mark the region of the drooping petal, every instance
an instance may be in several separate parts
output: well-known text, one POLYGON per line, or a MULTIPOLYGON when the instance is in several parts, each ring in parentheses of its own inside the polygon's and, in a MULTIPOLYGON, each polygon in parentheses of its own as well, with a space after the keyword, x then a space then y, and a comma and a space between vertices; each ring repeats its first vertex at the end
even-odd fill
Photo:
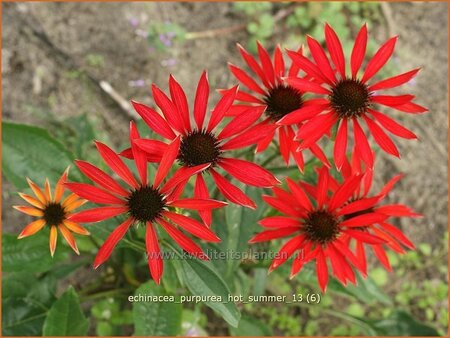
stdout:
POLYGON ((186 231, 199 238, 209 242, 221 242, 220 238, 205 225, 195 220, 184 215, 168 211, 164 211, 162 215, 166 217, 174 223, 182 228, 186 231))
POLYGON ((82 235, 90 235, 90 232, 82 226, 70 220, 64 220, 63 223, 69 230, 75 233, 82 235))
POLYGON ((368 34, 367 31, 367 26, 365 23, 361 28, 355 40, 351 55, 351 66, 352 78, 355 79, 364 59, 366 50, 368 34))
POLYGON ((273 260, 270 267, 269 268, 269 272, 273 271, 275 269, 281 265, 288 260, 291 255, 297 250, 300 249, 301 246, 305 240, 305 236, 303 235, 299 235, 294 237, 289 240, 282 246, 278 252, 278 254, 273 260))
POLYGON ((262 122, 248 129, 240 134, 233 137, 223 144, 221 148, 223 150, 232 150, 241 148, 249 146, 257 143, 268 136, 273 134, 278 127, 264 122, 262 122))
POLYGON ((173 207, 199 210, 203 210, 219 208, 226 206, 227 204, 226 202, 210 199, 200 199, 190 198, 186 198, 184 199, 180 199, 166 204, 173 207))
POLYGON ((328 132, 333 124, 337 121, 338 117, 333 111, 329 112, 329 113, 317 116, 306 123, 300 128, 297 134, 296 139, 303 139, 298 148, 300 150, 305 149, 309 147, 313 144, 317 142, 320 138, 328 132))
POLYGON ((42 217, 44 214, 45 213, 41 210, 34 207, 26 206, 13 206, 13 208, 21 212, 31 216, 35 216, 42 217))
POLYGON ((46 198, 44 194, 40 188, 32 181, 28 178, 26 178, 29 185, 35 195, 40 202, 45 205, 47 202, 46 198))
POLYGON ((171 74, 169 80, 169 85, 170 93, 172 100, 176 107, 176 108, 181 116, 184 128, 189 132, 191 129, 187 99, 184 91, 178 82, 174 78, 171 74))
POLYGON ((45 220, 43 219, 39 219, 37 220, 32 222, 27 225, 21 232, 18 237, 18 239, 24 238, 30 236, 34 234, 43 228, 46 224, 45 220))
POLYGON ((240 68, 228 62, 228 66, 230 70, 237 79, 250 90, 256 92, 261 95, 265 96, 266 92, 254 81, 252 77, 251 77, 244 71, 240 68))
POLYGON ((146 224, 146 233, 145 238, 146 250, 148 262, 150 273, 153 279, 157 285, 159 285, 163 272, 163 259, 161 251, 159 245, 157 235, 152 223, 148 222, 146 224))
POLYGON ((272 173, 265 169, 251 162, 243 160, 231 158, 221 158, 219 165, 221 167, 231 175, 240 181, 246 184, 259 187, 271 187, 275 185, 280 184, 280 182, 272 173))
POLYGON ((278 125, 289 125, 299 123, 310 119, 321 113, 321 112, 326 110, 329 106, 328 102, 321 99, 312 99, 308 101, 317 101, 317 104, 305 105, 303 107, 293 111, 286 115, 277 122, 278 125))
POLYGON ((387 223, 381 223, 382 228, 386 231, 393 235, 393 237, 407 247, 411 249, 415 248, 414 244, 406 237, 400 229, 391 224, 387 223))
POLYGON ((154 180, 153 185, 154 188, 158 188, 163 180, 167 175, 178 155, 181 141, 180 136, 178 136, 168 147, 162 158, 157 170, 154 180))
POLYGON ((65 184, 68 189, 80 197, 88 200, 95 203, 106 204, 110 204, 121 205, 125 204, 125 201, 97 187, 82 183, 75 183, 69 182, 65 184))
POLYGON ((253 209, 256 209, 256 204, 246 195, 237 187, 231 183, 214 170, 211 168, 210 172, 216 184, 218 189, 225 197, 228 200, 239 205, 253 209))
POLYGON ((202 74, 197 86, 195 97, 194 106, 194 118, 198 129, 201 130, 203 127, 207 106, 209 95, 209 85, 206 70, 202 74))
POLYGON ((209 258, 195 242, 174 227, 168 222, 162 219, 159 219, 158 222, 175 242, 184 250, 194 256, 203 260, 209 260, 209 258))
POLYGON ((383 89, 388 89, 396 87, 408 82, 409 81, 418 73, 420 69, 415 69, 408 72, 382 80, 368 87, 369 92, 370 91, 374 91, 383 89))
POLYGON ((396 35, 395 37, 391 38, 380 47, 379 49, 368 63, 361 81, 365 83, 367 81, 373 77, 386 63, 392 55, 395 47, 396 42, 398 38, 396 35))
POLYGON ((167 139, 172 139, 176 136, 171 128, 164 118, 151 108, 138 102, 132 101, 131 102, 134 108, 142 118, 147 125, 148 125, 150 129, 154 131, 163 137, 167 139))
POLYGON ((114 229, 114 230, 108 237, 98 251, 94 261, 94 269, 98 268, 102 264, 109 258, 113 250, 119 241, 124 237, 130 226, 132 222, 131 217, 124 221, 124 222, 114 229))
POLYGON ((152 84, 152 91, 153 97, 155 102, 161 110, 166 120, 170 126, 182 134, 184 131, 183 120, 180 113, 175 105, 167 96, 161 89, 154 84, 152 84))
POLYGON ((370 212, 347 219, 339 224, 343 227, 357 227, 370 226, 374 224, 382 222, 386 220, 387 216, 382 214, 377 212, 370 212))
POLYGON ((19 196, 27 202, 33 206, 37 208, 42 209, 46 206, 38 200, 31 196, 27 194, 21 193, 19 193, 19 196))
POLYGON ((329 83, 336 83, 336 78, 334 72, 324 51, 320 45, 318 41, 308 35, 306 36, 308 46, 311 52, 312 57, 314 58, 315 62, 320 68, 319 68, 322 73, 327 79, 329 83))
POLYGON ((66 241, 76 254, 79 255, 79 251, 77 247, 77 245, 75 239, 70 231, 62 224, 61 223, 58 227, 66 241))
MULTIPOLYGON (((200 173, 196 175, 196 178, 194 190, 194 196, 195 198, 204 199, 209 199, 209 194, 207 186, 202 174, 200 173)), ((211 210, 200 210, 198 212, 201 218, 206 225, 206 226, 210 227, 211 225, 212 219, 212 215, 211 210)))
POLYGON ((374 163, 373 162, 373 154, 370 148, 367 138, 358 122, 356 118, 353 118, 354 143, 359 155, 369 168, 372 168, 374 163))
POLYGON ((344 231, 344 233, 356 239, 365 243, 372 244, 383 244, 387 242, 383 239, 379 237, 372 235, 367 232, 358 230, 350 230, 348 229, 344 231))
POLYGON ((248 241, 248 243, 255 243, 269 241, 276 239, 285 237, 299 231, 299 227, 284 227, 274 230, 266 230, 261 232, 257 234, 248 241))
POLYGON ((388 271, 392 271, 392 268, 390 264, 389 259, 381 245, 372 245, 372 248, 374 252, 378 259, 382 264, 388 271))
POLYGON ((323 167, 318 170, 318 176, 317 193, 316 197, 317 205, 320 210, 328 198, 327 194, 328 190, 328 179, 329 175, 328 173, 328 169, 324 167, 323 167))
POLYGON ((135 178, 129 169, 115 152, 106 145, 100 142, 96 141, 95 143, 98 150, 101 156, 107 165, 120 177, 133 188, 137 188, 138 184, 135 178))
POLYGON ((337 170, 340 171, 346 159, 347 140, 348 136, 348 129, 347 125, 348 125, 347 119, 342 119, 336 137, 334 147, 334 159, 337 170))
POLYGON ((325 257, 323 250, 319 249, 316 258, 316 269, 318 282, 322 292, 325 292, 326 290, 327 285, 328 281, 328 269, 325 257))
POLYGON ((128 211, 128 207, 126 206, 110 207, 102 207, 85 210, 72 214, 67 218, 73 222, 89 223, 102 221, 124 213, 128 211))
POLYGON ((386 152, 396 157, 400 158, 399 152, 396 146, 386 133, 384 132, 378 124, 365 115, 362 115, 365 121, 376 142, 380 147, 382 149, 386 152))
POLYGON ((209 122, 207 128, 208 131, 212 131, 221 121, 224 117, 226 113, 232 105, 235 99, 238 89, 237 85, 230 89, 225 92, 211 113, 210 121, 209 122))
POLYGON ((204 164, 192 167, 183 167, 176 171, 174 175, 167 181, 165 183, 160 189, 161 193, 166 194, 168 193, 182 182, 186 181, 187 180, 192 176, 200 172, 201 172, 207 168, 211 165, 210 163, 206 163, 204 164))
POLYGON ((52 257, 53 257, 56 249, 57 239, 57 227, 53 225, 52 225, 50 229, 49 244, 50 252, 52 257))
POLYGON ((79 160, 75 160, 76 165, 84 175, 105 189, 112 192, 124 197, 128 197, 129 193, 113 179, 107 174, 103 171, 95 166, 87 162, 79 160))
POLYGON ((279 137, 279 147, 282 157, 286 164, 287 166, 289 163, 291 145, 291 141, 288 137, 286 132, 285 127, 282 127, 278 129, 279 137))
POLYGON ((133 155, 135 164, 141 180, 142 185, 147 185, 147 156, 144 151, 142 151, 133 141, 140 138, 139 132, 134 122, 132 120, 130 123, 130 142, 133 155))
POLYGON ((369 109, 369 112, 380 124, 382 126, 390 132, 395 135, 406 139, 417 139, 417 136, 412 132, 395 121, 387 116, 379 112, 369 109))
POLYGON ((327 48, 330 54, 330 56, 336 68, 340 74, 342 79, 346 78, 345 69, 345 60, 343 51, 341 43, 334 30, 326 23, 325 26, 325 40, 327 48))
POLYGON ((59 179, 56 185, 55 190, 54 202, 57 203, 59 203, 64 193, 64 185, 67 180, 68 175, 70 166, 69 168, 68 166, 67 168, 59 179))

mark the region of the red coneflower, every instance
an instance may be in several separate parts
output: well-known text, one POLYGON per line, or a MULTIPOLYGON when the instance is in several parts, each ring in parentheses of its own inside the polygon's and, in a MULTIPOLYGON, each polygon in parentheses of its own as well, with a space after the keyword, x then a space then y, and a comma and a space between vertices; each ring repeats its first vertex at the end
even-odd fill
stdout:
POLYGON ((127 214, 127 219, 114 230, 99 250, 94 262, 95 269, 108 259, 117 243, 122 238, 133 223, 146 224, 146 247, 150 272, 155 282, 159 284, 163 269, 163 265, 155 225, 159 224, 172 238, 179 246, 189 253, 202 259, 208 259, 199 246, 171 223, 172 222, 187 232, 201 239, 212 242, 221 241, 212 231, 200 222, 171 210, 171 208, 185 208, 199 210, 209 210, 227 205, 226 203, 210 199, 179 199, 174 192, 178 184, 191 176, 209 167, 210 163, 179 169, 168 181, 164 181, 178 155, 180 144, 180 138, 176 137, 173 142, 168 145, 157 170, 152 185, 147 182, 147 162, 145 153, 134 144, 133 140, 140 138, 137 128, 131 122, 130 127, 130 141, 136 167, 140 178, 139 182, 116 153, 103 143, 96 142, 96 146, 105 163, 127 184, 128 188, 123 187, 103 171, 89 163, 82 161, 75 161, 78 168, 99 187, 82 183, 66 183, 69 189, 76 194, 94 203, 105 204, 109 206, 85 210, 70 216, 71 221, 84 222, 97 222, 123 214, 127 214))
POLYGON ((312 260, 316 260, 317 277, 321 289, 325 292, 328 281, 328 268, 327 259, 330 261, 333 275, 345 286, 348 280, 354 284, 356 280, 353 267, 362 272, 363 266, 353 252, 349 249, 347 241, 343 240, 344 236, 364 243, 377 244, 385 243, 385 239, 360 230, 362 226, 370 226, 376 222, 384 222, 389 216, 372 212, 361 215, 352 215, 344 212, 351 208, 359 209, 358 202, 348 202, 358 189, 362 178, 362 175, 353 175, 345 179, 342 184, 338 184, 330 175, 326 168, 319 169, 318 182, 316 187, 303 182, 296 183, 288 177, 286 181, 290 192, 277 187, 273 188, 274 196, 263 196, 264 201, 284 215, 269 217, 263 219, 258 223, 268 229, 256 235, 251 239, 250 243, 265 241, 295 235, 284 244, 270 266, 270 272, 282 264, 297 251, 301 251, 294 257, 291 273, 291 279, 300 271, 304 264, 312 260), (329 196, 330 185, 335 185, 334 194, 329 196))
MULTIPOLYGON (((225 152, 249 146, 256 143, 267 128, 265 125, 252 125, 263 114, 263 109, 250 107, 242 114, 236 117, 220 130, 218 126, 233 103, 237 92, 237 86, 226 91, 211 113, 207 124, 205 120, 209 93, 209 86, 206 72, 203 72, 198 84, 194 102, 193 117, 196 125, 191 125, 189 110, 185 93, 179 84, 171 75, 169 81, 171 100, 156 85, 152 86, 154 100, 162 112, 163 117, 151 108, 140 103, 133 102, 133 106, 149 127, 165 139, 171 140, 180 137, 180 145, 177 159, 183 170, 201 165, 205 166, 196 176, 194 193, 196 198, 208 198, 209 194, 203 174, 210 173, 218 189, 229 201, 246 207, 255 208, 254 202, 218 172, 219 167, 232 176, 245 184, 260 187, 271 187, 279 182, 270 172, 249 161, 224 156, 225 152)), ((138 139, 133 142, 150 156, 164 153, 164 145, 148 139, 138 139)), ((200 211, 200 215, 207 225, 211 225, 211 211, 200 211)), ((179 185, 178 190, 182 190, 187 181, 188 177, 179 185)))
MULTIPOLYGON (((401 204, 393 204, 379 205, 392 189, 397 182, 403 177, 403 174, 394 176, 380 191, 376 196, 369 197, 370 189, 372 185, 372 168, 361 168, 359 160, 354 157, 351 163, 346 160, 342 168, 342 177, 348 178, 356 174, 362 174, 361 187, 353 193, 350 199, 354 206, 344 206, 341 211, 342 216, 346 219, 371 213, 392 217, 420 217, 421 215, 414 212, 406 206, 401 204)), ((406 253, 402 245, 410 249, 415 249, 414 245, 404 234, 400 229, 389 222, 387 217, 385 221, 375 222, 370 226, 363 226, 358 229, 362 231, 373 234, 385 240, 385 244, 369 244, 378 259, 387 270, 391 271, 389 260, 385 252, 385 246, 400 254, 406 253)), ((356 240, 355 243, 356 254, 361 265, 363 273, 366 274, 366 257, 364 245, 361 241, 356 240)), ((344 235, 343 240, 351 244, 351 238, 344 235)), ((335 185, 330 187, 331 192, 335 193, 335 185)))
POLYGON ((72 249, 79 255, 79 251, 74 238, 72 232, 83 235, 89 235, 88 231, 80 225, 69 219, 74 210, 84 204, 86 200, 80 199, 75 194, 71 194, 62 200, 64 193, 64 185, 67 179, 69 169, 68 167, 56 184, 53 199, 52 197, 50 184, 47 178, 45 182, 45 188, 43 192, 34 182, 27 178, 28 183, 33 192, 35 197, 23 193, 19 193, 20 197, 33 206, 13 206, 15 209, 28 215, 38 217, 38 220, 32 222, 25 227, 19 235, 18 240, 32 235, 43 229, 46 224, 50 229, 49 245, 52 258, 56 249, 57 239, 57 230, 59 230, 72 249))
POLYGON ((290 75, 286 80, 289 85, 303 92, 317 94, 323 96, 315 99, 313 107, 305 107, 288 115, 277 123, 281 125, 296 122, 304 122, 308 120, 298 131, 296 138, 302 140, 299 150, 306 148, 315 143, 325 134, 330 132, 332 126, 339 123, 334 149, 334 158, 337 169, 340 170, 345 160, 349 123, 353 124, 354 144, 354 151, 369 167, 373 166, 372 152, 365 134, 360 124, 363 120, 379 146, 388 153, 399 157, 398 149, 382 128, 397 136, 408 139, 415 139, 416 135, 387 116, 375 109, 374 105, 378 104, 408 113, 421 113, 428 110, 412 102, 414 95, 380 95, 377 91, 397 87, 409 81, 418 73, 419 68, 369 85, 370 81, 386 63, 393 53, 397 37, 393 37, 383 44, 367 64, 363 73, 359 74, 365 55, 368 35, 366 24, 362 27, 356 38, 350 60, 351 75, 347 75, 346 64, 341 44, 336 34, 330 26, 325 24, 325 39, 331 62, 329 60, 324 50, 316 40, 308 36, 307 41, 314 63, 299 53, 288 50, 288 54, 296 66, 306 72, 315 81, 310 81, 290 75))
MULTIPOLYGON (((238 116, 247 110, 249 105, 265 108, 266 119, 261 123, 268 125, 264 138, 258 142, 256 150, 258 152, 265 150, 278 132, 279 148, 283 158, 288 165, 291 153, 300 170, 304 169, 304 161, 302 153, 297 151, 298 142, 294 141, 296 129, 302 122, 287 123, 287 119, 283 125, 276 124, 286 116, 297 112, 314 108, 316 99, 305 99, 303 92, 292 86, 287 84, 281 79, 285 76, 296 77, 300 69, 293 63, 287 72, 282 53, 278 45, 274 51, 273 62, 267 50, 258 42, 258 54, 260 63, 238 43, 238 47, 242 57, 255 76, 259 79, 260 83, 242 69, 230 63, 229 68, 238 81, 248 88, 249 92, 240 89, 236 97, 238 101, 243 102, 247 105, 234 105, 227 115, 238 116)), ((320 147, 313 143, 308 147, 310 151, 328 167, 329 163, 320 147)))

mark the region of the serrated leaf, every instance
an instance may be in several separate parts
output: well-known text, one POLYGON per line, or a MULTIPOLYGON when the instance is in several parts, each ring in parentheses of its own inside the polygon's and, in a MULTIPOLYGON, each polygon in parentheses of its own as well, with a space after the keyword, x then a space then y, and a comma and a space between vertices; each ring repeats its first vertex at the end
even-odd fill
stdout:
POLYGON ((49 311, 43 326, 43 336, 84 336, 87 334, 89 326, 89 322, 84 315, 81 308, 78 295, 71 285, 66 292, 55 302, 49 311))
MULTIPOLYGON (((133 318, 135 327, 135 331, 134 335, 141 336, 174 336, 179 334, 181 328, 182 306, 180 303, 168 302, 138 301, 140 302, 133 302, 133 318)), ((135 293, 135 296, 160 296, 167 295, 160 286, 155 285, 154 281, 149 281, 138 288, 135 293)))

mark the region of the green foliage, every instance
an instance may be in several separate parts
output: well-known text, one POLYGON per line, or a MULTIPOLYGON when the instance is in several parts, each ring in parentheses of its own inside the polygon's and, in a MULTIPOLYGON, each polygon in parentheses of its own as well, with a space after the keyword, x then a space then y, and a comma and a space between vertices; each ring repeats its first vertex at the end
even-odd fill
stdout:
MULTIPOLYGON (((166 335, 173 336, 178 335, 181 327, 182 305, 175 302, 162 302, 140 301, 133 303, 133 317, 135 328, 134 335, 141 336, 162 336, 166 335)), ((149 281, 138 288, 135 293, 135 296, 161 296, 168 294, 153 282, 155 281, 149 281)))
POLYGON ((267 325, 256 318, 248 316, 243 316, 240 321, 238 327, 234 328, 235 327, 230 327, 230 331, 231 335, 236 336, 272 336, 273 334, 271 329, 267 325))
POLYGON ((183 27, 175 23, 169 22, 155 22, 150 24, 148 28, 148 36, 147 38, 151 46, 155 47, 159 51, 165 51, 169 48, 173 46, 173 43, 177 42, 181 42, 185 40, 187 32, 183 27))
POLYGON ((93 67, 103 67, 105 63, 104 56, 100 54, 89 53, 91 54, 87 54, 85 58, 88 65, 92 66, 93 67))
POLYGON ((84 315, 80 305, 79 299, 77 294, 73 288, 71 286, 52 306, 49 311, 43 326, 43 336, 86 336, 89 326, 89 322, 84 315))

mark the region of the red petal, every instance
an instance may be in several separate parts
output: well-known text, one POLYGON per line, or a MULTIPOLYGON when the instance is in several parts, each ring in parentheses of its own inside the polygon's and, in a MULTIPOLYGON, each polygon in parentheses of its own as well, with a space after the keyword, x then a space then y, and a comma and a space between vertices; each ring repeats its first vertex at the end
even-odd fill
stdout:
POLYGON ((396 42, 399 37, 393 37, 383 44, 368 63, 364 74, 361 81, 364 82, 368 81, 371 78, 384 66, 391 56, 394 50, 396 42))
POLYGON ((249 67, 261 80, 266 88, 270 87, 268 80, 261 67, 257 62, 253 56, 249 53, 239 44, 237 44, 237 46, 241 54, 241 55, 249 67))
POLYGON ((248 129, 242 133, 232 138, 222 145, 221 150, 232 150, 249 146, 254 144, 266 137, 272 134, 277 127, 266 123, 262 122, 248 129))
POLYGON ((263 219, 258 222, 261 226, 268 228, 278 228, 291 227, 295 227, 299 228, 300 222, 298 219, 289 217, 277 216, 270 216, 272 217, 267 217, 263 219))
POLYGON ((375 211, 382 214, 391 216, 402 217, 419 217, 423 216, 419 214, 414 212, 413 210, 406 206, 401 204, 388 204, 390 205, 386 205, 375 208, 375 211))
POLYGON ((331 166, 325 154, 320 147, 316 144, 311 144, 313 145, 310 145, 309 149, 312 153, 313 155, 317 157, 325 167, 330 168, 331 168, 331 166))
POLYGON ((299 227, 284 227, 274 230, 268 230, 260 232, 249 240, 248 243, 255 243, 267 241, 280 238, 285 237, 299 231, 299 227))
POLYGON ((156 284, 160 284, 161 277, 163 273, 163 263, 162 254, 159 245, 157 235, 151 223, 147 222, 146 235, 145 239, 147 256, 148 260, 149 269, 152 277, 156 284))
POLYGON ((208 124, 207 130, 212 131, 221 121, 224 118, 225 114, 229 109, 233 103, 236 97, 238 86, 235 86, 225 92, 213 110, 211 114, 210 120, 208 124))
POLYGON ((102 187, 109 191, 113 192, 121 196, 126 197, 130 194, 125 189, 121 187, 118 183, 102 170, 87 162, 79 160, 75 160, 75 163, 82 173, 94 182, 98 184, 102 187))
POLYGON ((299 68, 304 71, 310 76, 314 77, 317 80, 321 82, 327 82, 326 78, 323 76, 319 68, 310 61, 300 53, 298 52, 291 51, 287 51, 288 56, 292 59, 293 63, 299 68))
POLYGON ((257 46, 259 58, 261 61, 263 71, 270 84, 273 86, 275 85, 275 81, 274 70, 272 62, 269 54, 268 53, 260 43, 261 42, 257 41, 257 46))
POLYGON ((389 260, 384 250, 381 245, 372 245, 372 249, 373 249, 375 254, 379 260, 388 271, 392 271, 391 264, 390 266, 389 260))
POLYGON ((419 105, 412 102, 408 102, 403 104, 397 105, 392 105, 391 107, 397 110, 402 111, 408 113, 414 114, 423 113, 428 111, 428 109, 424 107, 419 105))
POLYGON ((170 75, 169 80, 170 95, 178 111, 181 115, 184 127, 187 131, 191 131, 189 112, 187 100, 185 93, 180 84, 176 81, 172 75, 170 75))
POLYGON ((334 64, 341 75, 342 79, 346 77, 345 70, 345 60, 343 51, 341 43, 334 30, 326 23, 325 26, 325 39, 327 48, 330 54, 330 56, 334 64))
POLYGON ((262 100, 242 90, 239 90, 236 95, 235 100, 244 102, 251 103, 262 104, 260 105, 266 104, 262 100))
POLYGON ((367 26, 365 23, 361 28, 355 40, 351 56, 351 64, 352 78, 356 78, 358 72, 364 59, 366 50, 367 42, 367 26))
POLYGON ((326 100, 320 99, 312 99, 308 101, 317 101, 323 104, 313 104, 304 106, 301 108, 293 111, 286 115, 277 122, 278 125, 287 125, 296 124, 310 119, 316 116, 329 107, 329 105, 326 100))
POLYGON ((289 163, 290 152, 291 146, 291 141, 293 140, 289 140, 285 130, 285 127, 282 127, 278 129, 279 137, 279 144, 280 152, 287 166, 289 163))
POLYGON ((328 187, 328 169, 324 167, 323 167, 318 170, 318 176, 317 193, 316 197, 317 203, 318 208, 322 208, 323 204, 327 201, 328 195, 327 197, 328 187))
POLYGON ((147 157, 152 157, 159 158, 156 162, 160 162, 161 159, 163 155, 166 151, 168 146, 166 143, 156 140, 150 139, 134 139, 134 143, 141 149, 145 152, 147 153, 147 157))
POLYGON ((247 109, 237 116, 230 122, 226 125, 217 137, 219 139, 224 139, 235 135, 243 131, 255 123, 261 116, 265 110, 265 106, 256 106, 254 107, 247 107, 247 109))
POLYGON ((399 158, 400 158, 399 152, 396 146, 385 132, 372 120, 365 115, 363 115, 365 121, 377 144, 386 152, 390 154, 399 158))
MULTIPOLYGON (((194 197, 196 198, 205 199, 209 199, 209 194, 208 189, 204 180, 203 177, 202 173, 200 173, 196 175, 196 180, 194 190, 194 197)), ((211 210, 200 210, 198 213, 205 224, 209 227, 211 226, 212 219, 212 215, 211 210)))
POLYGON ((206 241, 213 242, 221 242, 220 238, 205 225, 193 219, 183 215, 172 212, 166 211, 163 214, 163 215, 182 228, 186 231, 197 237, 206 241))
POLYGON ((281 51, 280 45, 277 45, 274 52, 274 62, 275 76, 280 77, 284 76, 285 70, 285 66, 283 58, 283 55, 281 51))
POLYGON ((259 140, 256 146, 255 153, 258 153, 263 151, 266 150, 269 145, 273 139, 275 135, 276 129, 273 129, 273 128, 266 134, 268 135, 264 136, 260 141, 259 140))
POLYGON ((203 210, 219 208, 226 206, 228 204, 225 202, 219 201, 211 199, 203 199, 187 198, 185 199, 181 199, 168 203, 168 205, 173 207, 190 209, 199 210, 203 210))
POLYGON ((117 244, 124 236, 128 230, 132 222, 132 218, 128 218, 126 221, 121 224, 116 228, 114 230, 109 236, 100 248, 96 256, 93 264, 95 269, 107 260, 110 256, 113 250, 117 244))
POLYGON ((399 175, 394 176, 382 189, 378 195, 382 197, 380 198, 384 198, 392 189, 397 182, 404 176, 403 174, 399 174, 399 175))
POLYGON ((232 202, 252 209, 256 209, 256 204, 237 187, 231 183, 214 170, 212 168, 210 172, 216 184, 219 191, 224 195, 226 199, 232 202))
POLYGON ((147 185, 147 157, 144 151, 141 150, 134 142, 135 139, 139 139, 140 137, 139 133, 133 121, 130 121, 130 139, 131 147, 136 167, 138 171, 141 181, 142 185, 147 185))
POLYGON ((200 131, 203 127, 204 120, 206 112, 209 95, 209 85, 206 71, 204 71, 198 83, 195 97, 194 108, 194 117, 198 128, 200 131))
POLYGON ((393 225, 386 223, 382 223, 381 225, 383 229, 393 235, 393 237, 399 241, 408 248, 413 249, 415 248, 414 244, 404 235, 402 231, 393 225))
POLYGON ((362 198, 364 199, 357 200, 346 205, 338 212, 338 215, 346 215, 354 213, 365 210, 371 208, 379 202, 380 198, 381 197, 375 196, 377 197, 366 198, 362 198))
POLYGON ((415 69, 408 72, 383 80, 380 81, 368 87, 369 91, 374 91, 382 89, 388 89, 396 87, 408 82, 409 81, 418 73, 420 69, 415 69))
POLYGON ((154 84, 152 84, 152 92, 155 102, 162 112, 166 120, 171 127, 182 133, 184 132, 183 121, 180 113, 172 101, 167 97, 165 93, 154 84))
POLYGON ((289 77, 285 79, 288 84, 302 92, 310 92, 316 94, 323 94, 327 95, 330 94, 329 90, 324 88, 319 84, 315 82, 307 80, 300 78, 293 78, 289 77))
POLYGON ((371 101, 377 103, 387 106, 396 108, 394 107, 410 102, 413 98, 414 100, 414 96, 409 94, 407 95, 400 95, 396 96, 388 95, 375 95, 371 97, 371 101))
POLYGON ((128 207, 124 206, 119 207, 102 207, 85 210, 72 214, 67 218, 73 222, 79 222, 83 223, 88 222, 97 222, 105 220, 113 217, 119 215, 128 211, 128 207))
POLYGON ((356 239, 365 243, 372 244, 383 244, 387 242, 383 239, 379 237, 370 234, 364 231, 356 230, 345 230, 344 233, 356 239))
POLYGON ((312 206, 311 202, 306 194, 301 187, 296 184, 291 178, 287 177, 286 176, 286 181, 289 188, 289 189, 292 193, 296 199, 298 204, 303 208, 308 211, 312 210, 312 206))
POLYGON ((128 168, 123 162, 117 154, 106 145, 100 142, 96 141, 95 143, 98 150, 101 156, 107 165, 120 177, 127 183, 131 186, 135 188, 139 186, 136 180, 131 172, 128 168))
POLYGON ((170 224, 162 219, 158 220, 158 222, 166 231, 173 240, 184 250, 196 257, 204 260, 208 260, 207 255, 203 253, 202 249, 192 240, 185 235, 170 224))
POLYGON ((255 186, 260 187, 271 187, 275 185, 280 183, 276 177, 271 173, 267 170, 251 162, 243 160, 230 158, 222 158, 219 163, 220 166, 231 175, 240 181, 246 184, 255 186))
POLYGON ((66 183, 65 186, 71 191, 80 197, 88 200, 95 203, 106 204, 124 205, 125 201, 97 187, 82 183, 66 183))
POLYGON ((299 249, 305 240, 305 236, 303 235, 298 235, 289 240, 281 247, 269 268, 269 272, 273 271, 275 269, 288 260, 291 255, 297 250, 299 249))
POLYGON ((180 142, 180 136, 179 136, 168 146, 166 151, 162 158, 156 173, 155 176, 153 186, 155 188, 159 187, 161 183, 167 175, 169 171, 177 157, 179 152, 180 142))
POLYGON ((259 94, 264 96, 266 94, 264 90, 244 71, 240 68, 230 63, 228 64, 229 68, 236 78, 249 89, 252 91, 256 92, 259 94))
POLYGON ((183 167, 177 170, 173 176, 165 183, 161 189, 160 188, 161 193, 168 193, 173 189, 179 184, 184 181, 188 179, 192 176, 200 172, 201 172, 210 166, 210 165, 211 164, 208 163, 204 164, 192 167, 183 167))
POLYGON ((308 34, 306 38, 308 46, 315 61, 316 65, 318 65, 320 70, 324 76, 328 79, 328 83, 332 83, 336 82, 336 78, 333 70, 332 69, 328 59, 324 51, 317 40, 313 39, 308 34))
POLYGON ((320 288, 321 288, 322 292, 325 292, 326 290, 327 285, 328 281, 328 268, 325 257, 323 251, 324 250, 319 249, 316 258, 316 268, 317 276, 320 288))
POLYGON ((169 139, 175 138, 175 135, 171 128, 163 117, 162 117, 155 111, 151 108, 135 101, 130 101, 135 109, 149 127, 151 129, 163 137, 169 139))
POLYGON ((328 132, 333 124, 337 121, 338 117, 334 112, 329 112, 329 113, 322 115, 317 116, 306 123, 300 128, 297 134, 296 139, 301 139, 303 140, 299 146, 299 150, 308 148, 328 132))
POLYGON ((262 198, 264 201, 272 207, 285 214, 291 216, 298 217, 301 213, 302 212, 289 205, 288 205, 283 201, 275 197, 264 195, 263 194, 262 198))
POLYGON ((373 168, 373 154, 368 143, 366 136, 363 131, 358 122, 354 117, 353 119, 354 143, 356 148, 357 148, 359 155, 369 168, 373 168))
POLYGON ((346 153, 348 133, 348 129, 347 125, 348 125, 347 119, 342 119, 336 137, 334 147, 334 159, 337 170, 340 171, 346 159, 346 153))
POLYGON ((372 110, 369 109, 369 113, 386 129, 393 134, 400 137, 408 139, 417 139, 417 136, 412 132, 399 124, 392 119, 385 115, 379 112, 372 110))
POLYGON ((387 216, 382 214, 377 211, 377 213, 373 212, 371 212, 356 216, 346 220, 339 224, 343 227, 355 227, 370 226, 377 223, 382 222, 386 220, 387 216))

